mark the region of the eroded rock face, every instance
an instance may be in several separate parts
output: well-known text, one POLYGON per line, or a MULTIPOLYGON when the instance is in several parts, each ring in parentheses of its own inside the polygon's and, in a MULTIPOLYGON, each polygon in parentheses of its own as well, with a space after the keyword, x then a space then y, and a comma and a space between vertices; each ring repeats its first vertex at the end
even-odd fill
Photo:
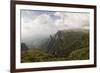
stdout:
POLYGON ((65 56, 65 52, 67 54, 76 49, 87 47, 89 47, 89 35, 88 30, 86 31, 85 29, 84 31, 80 30, 74 30, 76 31, 72 30, 67 30, 69 31, 64 30, 60 31, 62 30, 58 31, 54 36, 50 36, 47 47, 47 52, 53 54, 58 55, 62 55, 63 57, 63 53, 65 56))

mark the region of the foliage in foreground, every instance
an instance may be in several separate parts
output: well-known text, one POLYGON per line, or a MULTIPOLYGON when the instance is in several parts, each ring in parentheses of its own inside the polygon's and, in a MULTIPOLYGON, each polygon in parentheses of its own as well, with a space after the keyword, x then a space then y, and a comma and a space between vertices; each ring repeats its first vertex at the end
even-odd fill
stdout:
POLYGON ((87 48, 84 48, 76 50, 72 52, 71 52, 68 58, 70 60, 80 60, 89 59, 89 49, 87 48))
POLYGON ((73 51, 68 55, 66 55, 62 57, 56 55, 52 55, 45 52, 40 49, 34 49, 36 48, 32 49, 29 49, 25 51, 22 52, 21 57, 21 62, 39 62, 52 61, 58 61, 71 60, 79 60, 88 59, 89 57, 89 55, 88 48, 84 48, 73 51))

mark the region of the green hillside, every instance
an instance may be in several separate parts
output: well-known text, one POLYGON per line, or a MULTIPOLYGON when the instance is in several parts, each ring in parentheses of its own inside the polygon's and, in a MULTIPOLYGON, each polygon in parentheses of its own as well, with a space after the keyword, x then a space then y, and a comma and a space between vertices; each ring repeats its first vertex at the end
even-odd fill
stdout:
POLYGON ((68 57, 69 60, 82 60, 89 59, 89 53, 87 52, 89 52, 88 48, 81 48, 83 49, 78 49, 74 51, 72 51, 68 57))
MULTIPOLYGON (((62 61, 67 60, 65 61, 70 60, 84 60, 89 59, 89 34, 88 30, 61 30, 59 31, 55 34, 56 35, 50 36, 50 37, 47 41, 47 42, 43 44, 44 43, 41 43, 45 46, 45 50, 44 48, 32 48, 25 50, 21 53, 21 62, 37 62, 52 61, 62 61)), ((25 44, 24 47, 25 49, 25 44)))
POLYGON ((49 46, 48 44, 47 51, 48 53, 53 54, 58 56, 62 56, 61 57, 65 55, 67 53, 68 54, 75 50, 83 48, 89 47, 89 35, 88 31, 78 31, 80 30, 74 31, 68 31, 64 30, 62 31, 58 31, 54 36, 50 37, 49 46))

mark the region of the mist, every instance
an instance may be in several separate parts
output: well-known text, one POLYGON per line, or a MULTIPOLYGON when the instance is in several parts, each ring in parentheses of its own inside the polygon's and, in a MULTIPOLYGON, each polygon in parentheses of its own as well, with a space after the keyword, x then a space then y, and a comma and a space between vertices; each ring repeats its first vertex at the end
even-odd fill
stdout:
POLYGON ((56 31, 62 30, 77 29, 89 29, 89 13, 75 13, 67 12, 51 11, 45 11, 29 10, 21 10, 21 42, 23 42, 27 44, 28 46, 35 47, 39 47, 37 46, 42 45, 40 44, 46 41, 44 40, 46 40, 51 36, 49 35, 54 35, 54 34, 58 32, 56 31))

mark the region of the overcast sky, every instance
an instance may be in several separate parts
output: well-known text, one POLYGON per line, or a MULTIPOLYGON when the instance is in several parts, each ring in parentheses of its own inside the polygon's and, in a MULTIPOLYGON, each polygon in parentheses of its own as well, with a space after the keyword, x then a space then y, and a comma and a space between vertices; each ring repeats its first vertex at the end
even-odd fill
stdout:
POLYGON ((59 30, 70 29, 89 29, 89 13, 80 13, 68 12, 52 11, 41 11, 37 10, 39 11, 35 10, 21 10, 21 33, 23 40, 25 39, 41 36, 41 37, 43 36, 47 36, 51 35, 55 33, 59 30))

